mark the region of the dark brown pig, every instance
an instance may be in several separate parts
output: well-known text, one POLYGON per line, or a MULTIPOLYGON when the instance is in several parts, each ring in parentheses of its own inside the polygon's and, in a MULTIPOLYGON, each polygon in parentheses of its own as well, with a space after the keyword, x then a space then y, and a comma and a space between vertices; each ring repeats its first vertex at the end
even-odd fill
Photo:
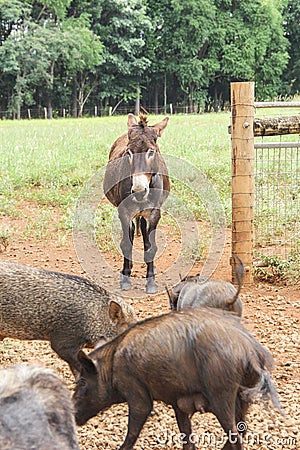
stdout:
POLYGON ((170 304, 170 308, 180 310, 188 308, 207 307, 217 308, 236 313, 238 316, 242 316, 242 302, 239 296, 242 285, 244 270, 243 262, 237 257, 233 259, 235 276, 238 284, 238 290, 232 283, 222 280, 204 277, 199 275, 186 277, 173 287, 170 293, 168 290, 170 304))
POLYGON ((269 375, 273 362, 272 356, 260 344, 240 323, 239 318, 221 311, 204 308, 198 308, 167 314, 145 320, 134 325, 110 342, 87 355, 81 350, 77 356, 81 366, 81 375, 75 389, 74 397, 77 425, 83 425, 91 417, 117 403, 127 402, 129 407, 129 419, 127 436, 120 450, 131 450, 135 443, 143 426, 153 407, 153 400, 159 400, 173 406, 180 431, 186 436, 185 450, 194 450, 195 446, 190 437, 192 432, 190 418, 196 411, 213 413, 218 419, 229 438, 235 435, 235 439, 229 439, 223 448, 227 450, 239 450, 243 448, 242 435, 238 433, 237 423, 244 420, 250 404, 259 398, 271 401, 275 407, 280 408, 276 391, 269 375))

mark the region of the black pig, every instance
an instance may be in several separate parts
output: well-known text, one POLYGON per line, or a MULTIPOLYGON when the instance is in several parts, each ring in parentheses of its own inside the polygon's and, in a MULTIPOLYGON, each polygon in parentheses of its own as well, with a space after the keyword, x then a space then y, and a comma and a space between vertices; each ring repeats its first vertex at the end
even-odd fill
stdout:
POLYGON ((194 450, 195 446, 188 438, 192 432, 190 418, 196 411, 214 413, 228 436, 236 432, 237 442, 232 444, 229 439, 223 448, 239 450, 243 448, 242 438, 237 429, 237 423, 244 420, 249 406, 258 396, 265 400, 271 400, 274 406, 280 408, 278 397, 269 374, 273 363, 272 357, 242 325, 239 318, 221 311, 204 308, 198 308, 178 312, 174 312, 145 320, 134 325, 110 342, 86 355, 81 349, 78 354, 78 359, 81 365, 81 375, 74 392, 75 414, 77 424, 82 425, 91 417, 117 403, 127 402, 129 407, 129 419, 127 436, 120 450, 131 450, 135 443, 143 426, 153 407, 153 400, 159 400, 173 406, 180 431, 187 436, 187 442, 182 445, 185 450, 194 450))

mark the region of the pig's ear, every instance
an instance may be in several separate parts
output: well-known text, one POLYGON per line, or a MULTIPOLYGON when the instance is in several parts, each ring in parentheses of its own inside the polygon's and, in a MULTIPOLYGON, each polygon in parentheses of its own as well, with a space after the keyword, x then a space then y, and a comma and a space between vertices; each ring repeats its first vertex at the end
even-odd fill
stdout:
POLYGON ((118 324, 124 320, 124 316, 122 308, 118 303, 112 300, 110 303, 109 308, 109 316, 113 323, 118 324))
POLYGON ((79 350, 77 356, 77 358, 82 367, 83 368, 90 374, 97 374, 97 369, 94 363, 91 358, 87 355, 81 350, 79 350))

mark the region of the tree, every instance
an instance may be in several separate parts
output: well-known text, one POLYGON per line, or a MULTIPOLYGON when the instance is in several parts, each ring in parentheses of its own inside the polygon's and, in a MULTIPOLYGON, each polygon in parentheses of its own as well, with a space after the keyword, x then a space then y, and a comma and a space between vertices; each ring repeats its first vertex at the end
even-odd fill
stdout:
POLYGON ((170 69, 177 74, 181 87, 187 92, 190 112, 194 111, 194 104, 195 100, 200 100, 203 90, 208 87, 209 79, 205 61, 207 57, 208 45, 212 38, 214 32, 215 14, 216 13, 213 1, 197 0, 173 0, 172 4, 174 11, 174 15, 172 47, 173 58, 170 65, 170 69))
POLYGON ((209 80, 204 62, 207 46, 214 29, 213 25, 215 14, 215 10, 213 0, 206 1, 192 0, 173 0, 168 2, 163 0, 155 4, 149 3, 149 14, 155 27, 154 31, 150 37, 155 57, 155 61, 152 67, 151 74, 152 80, 155 84, 155 104, 158 100, 158 86, 164 85, 164 103, 166 107, 167 82, 170 87, 170 96, 175 84, 180 90, 188 96, 190 111, 194 110, 194 101, 199 99, 207 87, 209 80))
POLYGON ((2 69, 4 75, 8 74, 12 77, 13 89, 10 101, 10 105, 13 113, 16 113, 18 119, 20 117, 20 110, 23 103, 31 104, 33 100, 33 93, 32 89, 44 78, 47 73, 49 59, 49 55, 45 47, 43 38, 39 32, 39 28, 25 21, 23 25, 13 32, 5 41, 0 48, 0 62, 2 69))
POLYGON ((52 118, 52 109, 70 107, 74 116, 82 115, 87 106, 98 104, 114 106, 114 111, 122 101, 132 106, 134 99, 139 110, 139 102, 148 109, 154 104, 157 113, 159 104, 167 108, 167 103, 173 103, 174 109, 188 106, 190 111, 205 107, 216 111, 223 107, 229 96, 229 85, 231 81, 252 80, 256 82, 256 93, 259 99, 271 98, 281 93, 295 93, 300 87, 299 71, 300 67, 299 33, 300 0, 234 0, 158 0, 154 3, 146 0, 71 0, 0 0, 0 101, 4 108, 8 106, 20 116, 22 104, 28 106, 38 103, 48 108, 48 116, 52 118), (290 55, 290 64, 284 73, 290 55))
POLYGON ((226 0, 215 0, 218 12, 215 33, 210 45, 209 53, 211 58, 217 61, 215 73, 211 77, 210 92, 214 92, 215 100, 229 90, 229 82, 234 81, 245 81, 252 80, 256 82, 256 94, 262 99, 276 95, 280 84, 280 77, 287 63, 287 42, 283 34, 281 13, 272 0, 254 0, 250 3, 243 0, 237 0, 233 2, 226 0))
POLYGON ((110 99, 115 101, 126 100, 137 97, 137 93, 144 80, 144 75, 151 64, 148 55, 147 48, 145 48, 145 36, 151 28, 151 23, 146 14, 146 8, 143 0, 131 0, 131 2, 126 2, 122 0, 99 1, 101 12, 97 19, 93 20, 92 29, 100 38, 104 45, 103 53, 104 63, 101 67, 99 75, 101 82, 99 89, 99 97, 104 100, 110 99))
MULTIPOLYGON (((52 102, 54 94, 56 75, 62 69, 75 78, 80 71, 81 80, 78 85, 78 99, 81 115, 86 99, 85 91, 88 75, 84 71, 91 70, 101 62, 102 45, 98 37, 90 31, 87 17, 65 19, 66 9, 71 0, 45 0, 39 6, 33 2, 30 10, 28 3, 26 11, 29 16, 24 18, 24 9, 14 1, 15 8, 14 24, 11 28, 11 33, 5 40, 0 48, 0 60, 3 73, 10 74, 14 81, 12 100, 11 105, 17 109, 17 116, 20 117, 20 109, 24 101, 28 104, 32 102, 34 89, 39 85, 43 85, 43 94, 48 110, 48 117, 52 119, 52 102)), ((12 10, 12 3, 8 3, 7 15, 3 17, 8 17, 12 10)), ((2 11, 5 11, 4 4, 2 4, 2 11)))
POLYGON ((88 27, 89 24, 88 17, 84 14, 77 18, 69 18, 62 23, 61 29, 59 51, 59 58, 60 66, 64 68, 66 78, 70 77, 73 88, 73 98, 76 103, 76 107, 73 103, 73 116, 82 116, 84 106, 91 94, 98 84, 98 70, 103 61, 102 53, 103 51, 103 46, 99 38, 88 27), (77 114, 77 104, 79 109, 77 114))
POLYGON ((293 95, 300 92, 300 48, 299 44, 300 40, 300 0, 289 0, 283 11, 285 34, 289 42, 289 55, 290 57, 288 66, 283 78, 284 85, 282 88, 282 93, 293 95))

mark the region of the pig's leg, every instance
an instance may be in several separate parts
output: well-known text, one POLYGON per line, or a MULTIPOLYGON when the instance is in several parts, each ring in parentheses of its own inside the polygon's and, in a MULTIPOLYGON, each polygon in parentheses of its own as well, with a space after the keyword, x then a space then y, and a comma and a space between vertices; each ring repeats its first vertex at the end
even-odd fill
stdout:
POLYGON ((235 409, 236 423, 240 422, 245 420, 245 417, 249 408, 250 404, 250 403, 242 399, 238 393, 235 404, 235 409))
POLYGON ((195 444, 191 441, 190 437, 192 433, 192 431, 191 422, 188 414, 180 410, 177 406, 173 406, 173 408, 175 412, 177 423, 180 431, 183 435, 183 449, 186 450, 194 450, 196 449, 195 444))
POLYGON ((237 395, 235 406, 235 419, 239 433, 242 438, 245 432, 246 432, 247 426, 245 422, 245 418, 250 405, 250 403, 241 399, 240 395, 237 395))
POLYGON ((218 416, 218 418, 222 427, 226 433, 228 437, 227 441, 222 449, 223 450, 242 450, 244 449, 242 436, 239 433, 236 426, 235 419, 229 419, 224 417, 221 423, 221 421, 218 416))
POLYGON ((222 427, 226 433, 228 437, 228 439, 224 446, 222 450, 243 450, 244 446, 243 445, 242 437, 239 433, 236 426, 235 411, 235 402, 236 392, 232 393, 229 393, 218 396, 212 404, 212 408, 211 409, 219 421, 222 427))
POLYGON ((132 450, 135 443, 141 431, 143 426, 152 410, 153 404, 146 392, 139 391, 139 396, 132 399, 132 402, 128 401, 129 408, 129 412, 128 427, 127 434, 124 442, 119 450, 132 450), (145 394, 141 396, 140 394, 145 394))

